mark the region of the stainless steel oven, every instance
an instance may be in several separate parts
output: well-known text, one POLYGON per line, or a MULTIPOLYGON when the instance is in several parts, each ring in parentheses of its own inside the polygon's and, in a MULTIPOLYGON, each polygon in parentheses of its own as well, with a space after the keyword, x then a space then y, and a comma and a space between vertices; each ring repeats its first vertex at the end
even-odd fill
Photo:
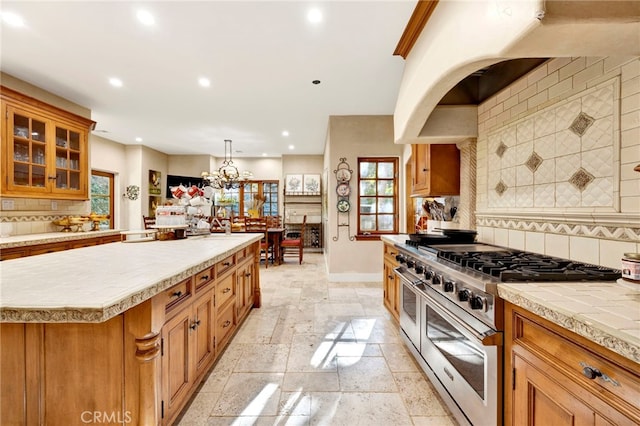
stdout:
POLYGON ((400 323, 403 339, 460 424, 482 425, 502 425, 503 306, 496 290, 499 282, 519 282, 523 284, 533 281, 558 282, 567 281, 616 280, 622 275, 619 270, 486 244, 458 243, 443 244, 441 238, 431 239, 437 243, 430 245, 396 244, 399 254, 395 257, 401 265, 394 270, 402 279, 400 323))
POLYGON ((422 296, 421 313, 422 317, 420 354, 451 397, 463 410, 465 416, 472 425, 498 425, 501 421, 501 413, 497 412, 501 404, 501 400, 502 342, 502 333, 478 321, 464 311, 437 300, 438 295, 425 292, 422 296))

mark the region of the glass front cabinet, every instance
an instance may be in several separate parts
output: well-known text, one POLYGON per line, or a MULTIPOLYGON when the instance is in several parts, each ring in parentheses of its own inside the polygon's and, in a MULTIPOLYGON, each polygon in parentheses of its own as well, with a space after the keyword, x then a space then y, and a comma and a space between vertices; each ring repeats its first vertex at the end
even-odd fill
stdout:
POLYGON ((2 196, 19 197, 66 199, 88 199, 88 134, 95 124, 92 120, 71 113, 1 86, 3 119, 2 144, 2 179, 0 190, 2 196))

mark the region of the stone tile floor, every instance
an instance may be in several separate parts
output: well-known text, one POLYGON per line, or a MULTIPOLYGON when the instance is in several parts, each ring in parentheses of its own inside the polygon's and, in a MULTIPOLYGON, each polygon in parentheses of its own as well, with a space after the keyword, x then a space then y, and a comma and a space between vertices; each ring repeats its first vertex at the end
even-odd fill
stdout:
POLYGON ((327 281, 324 256, 320 253, 306 253, 302 265, 292 258, 278 267, 261 268, 262 308, 253 310, 176 423, 180 426, 205 425, 349 425, 429 425, 445 426, 457 424, 400 340, 396 325, 382 304, 382 283, 336 283, 327 281))

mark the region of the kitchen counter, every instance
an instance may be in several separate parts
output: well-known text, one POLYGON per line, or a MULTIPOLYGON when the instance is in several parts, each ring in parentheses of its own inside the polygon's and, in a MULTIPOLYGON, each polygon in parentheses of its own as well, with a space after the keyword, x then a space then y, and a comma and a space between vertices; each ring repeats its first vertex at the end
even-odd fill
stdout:
MULTIPOLYGON (((635 362, 640 362, 640 285, 620 279, 616 282, 513 283, 501 283, 497 285, 499 296, 508 301, 588 339, 635 362)), ((404 245, 409 236, 407 234, 382 236, 382 242, 393 244, 404 245)))
MULTIPOLYGON (((128 243, 113 243, 4 261, 1 265, 2 296, 0 302, 0 322, 26 323, 81 322, 103 322, 146 300, 186 278, 260 239, 262 234, 213 234, 204 236, 196 236, 181 240, 128 243)), ((97 231, 84 234, 95 236, 97 231)))
POLYGON ((0 250, 9 248, 20 247, 42 244, 61 242, 71 241, 92 238, 106 236, 119 235, 121 230, 115 230, 111 229, 109 230, 74 232, 58 232, 35 234, 18 235, 5 237, 0 237, 0 250))
POLYGON ((578 282, 556 283, 512 283, 498 284, 498 290, 500 297, 533 313, 588 339, 633 361, 640 363, 640 286, 620 279, 616 282, 578 282))

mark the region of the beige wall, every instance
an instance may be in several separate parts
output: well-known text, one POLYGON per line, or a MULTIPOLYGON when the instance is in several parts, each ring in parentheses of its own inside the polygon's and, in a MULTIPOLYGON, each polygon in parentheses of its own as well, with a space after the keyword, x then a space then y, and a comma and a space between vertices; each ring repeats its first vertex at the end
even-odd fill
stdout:
POLYGON ((127 227, 129 214, 129 200, 123 197, 128 179, 128 171, 125 166, 126 162, 126 150, 124 145, 112 141, 101 137, 91 133, 89 137, 90 155, 90 161, 91 169, 114 174, 114 209, 117 216, 113 218, 114 228, 117 229, 127 227))
MULTIPOLYGON (((331 116, 329 121, 327 150, 329 154, 325 156, 325 167, 328 171, 327 198, 327 225, 325 229, 326 241, 327 266, 330 280, 339 281, 381 281, 382 266, 382 241, 358 241, 349 239, 357 233, 356 193, 357 175, 357 157, 394 156, 399 157, 399 182, 404 182, 403 152, 406 147, 393 144, 393 116, 331 116), (352 207, 348 214, 338 214, 336 209, 337 197, 335 190, 337 183, 334 171, 343 156, 353 171, 353 177, 350 183, 353 191, 350 200, 352 207), (347 223, 351 226, 338 228, 338 224, 347 223)), ((402 230, 404 213, 400 211, 402 230)), ((404 193, 403 185, 401 185, 400 194, 404 193)))
POLYGON ((478 106, 479 135, 477 143, 477 223, 481 241, 612 267, 620 268, 620 258, 627 252, 640 252, 640 173, 632 171, 640 161, 640 58, 636 57, 553 58, 478 106), (595 120, 581 136, 568 129, 580 112, 595 120), (593 180, 581 189, 571 183, 573 174, 580 168, 588 172, 593 180), (542 162, 533 173, 525 164, 535 150, 542 162), (500 145, 504 145, 502 156, 497 153, 500 145), (506 188, 497 188, 501 181, 506 188))

